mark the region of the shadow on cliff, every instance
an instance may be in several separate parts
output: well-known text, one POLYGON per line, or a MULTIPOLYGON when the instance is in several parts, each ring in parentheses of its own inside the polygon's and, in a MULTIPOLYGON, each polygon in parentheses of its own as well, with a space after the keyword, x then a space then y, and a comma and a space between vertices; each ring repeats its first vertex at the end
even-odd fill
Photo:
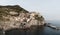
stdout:
POLYGON ((31 26, 31 28, 29 29, 13 29, 6 31, 6 33, 4 34, 9 35, 36 35, 40 33, 41 34, 42 34, 44 30, 44 26, 31 26))

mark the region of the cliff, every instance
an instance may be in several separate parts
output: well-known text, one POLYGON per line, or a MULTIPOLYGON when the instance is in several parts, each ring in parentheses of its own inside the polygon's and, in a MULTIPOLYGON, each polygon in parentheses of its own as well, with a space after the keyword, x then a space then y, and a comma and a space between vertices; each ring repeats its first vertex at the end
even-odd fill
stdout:
POLYGON ((43 16, 38 13, 34 12, 30 12, 17 5, 13 5, 15 6, 0 6, 0 29, 7 30, 15 28, 21 29, 19 28, 29 28, 34 25, 44 25, 45 22, 43 21, 45 21, 43 16))

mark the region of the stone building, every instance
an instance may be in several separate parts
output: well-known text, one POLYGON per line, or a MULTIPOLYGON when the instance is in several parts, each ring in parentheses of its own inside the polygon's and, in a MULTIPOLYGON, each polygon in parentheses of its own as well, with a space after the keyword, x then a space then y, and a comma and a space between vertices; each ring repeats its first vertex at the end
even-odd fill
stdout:
POLYGON ((17 5, 11 6, 7 5, 9 6, 0 6, 0 29, 2 29, 6 31, 7 30, 15 28, 20 29, 21 28, 25 28, 23 29, 28 28, 29 28, 33 25, 44 25, 44 17, 43 16, 38 14, 39 13, 34 12, 30 12, 24 9, 17 5))

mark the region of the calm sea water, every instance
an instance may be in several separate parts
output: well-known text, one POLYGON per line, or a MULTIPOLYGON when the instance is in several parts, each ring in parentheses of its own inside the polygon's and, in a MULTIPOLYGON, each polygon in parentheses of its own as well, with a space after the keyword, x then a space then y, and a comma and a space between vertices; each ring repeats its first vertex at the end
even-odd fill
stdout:
MULTIPOLYGON (((60 30, 56 30, 48 27, 44 27, 40 28, 38 30, 38 28, 30 30, 13 30, 6 33, 6 35, 60 35, 60 30)), ((51 24, 56 26, 59 27, 60 27, 60 22, 58 21, 46 21, 50 23, 51 23, 51 24)))

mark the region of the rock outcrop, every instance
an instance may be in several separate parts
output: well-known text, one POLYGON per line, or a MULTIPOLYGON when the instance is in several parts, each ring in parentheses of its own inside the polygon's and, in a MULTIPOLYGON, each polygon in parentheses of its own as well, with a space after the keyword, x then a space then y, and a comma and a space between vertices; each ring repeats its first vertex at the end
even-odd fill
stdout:
POLYGON ((30 12, 24 9, 17 5, 13 6, 0 6, 0 29, 2 29, 6 31, 7 30, 15 28, 21 29, 19 28, 29 28, 33 25, 44 25, 45 23, 44 17, 38 13, 34 12, 30 12))

